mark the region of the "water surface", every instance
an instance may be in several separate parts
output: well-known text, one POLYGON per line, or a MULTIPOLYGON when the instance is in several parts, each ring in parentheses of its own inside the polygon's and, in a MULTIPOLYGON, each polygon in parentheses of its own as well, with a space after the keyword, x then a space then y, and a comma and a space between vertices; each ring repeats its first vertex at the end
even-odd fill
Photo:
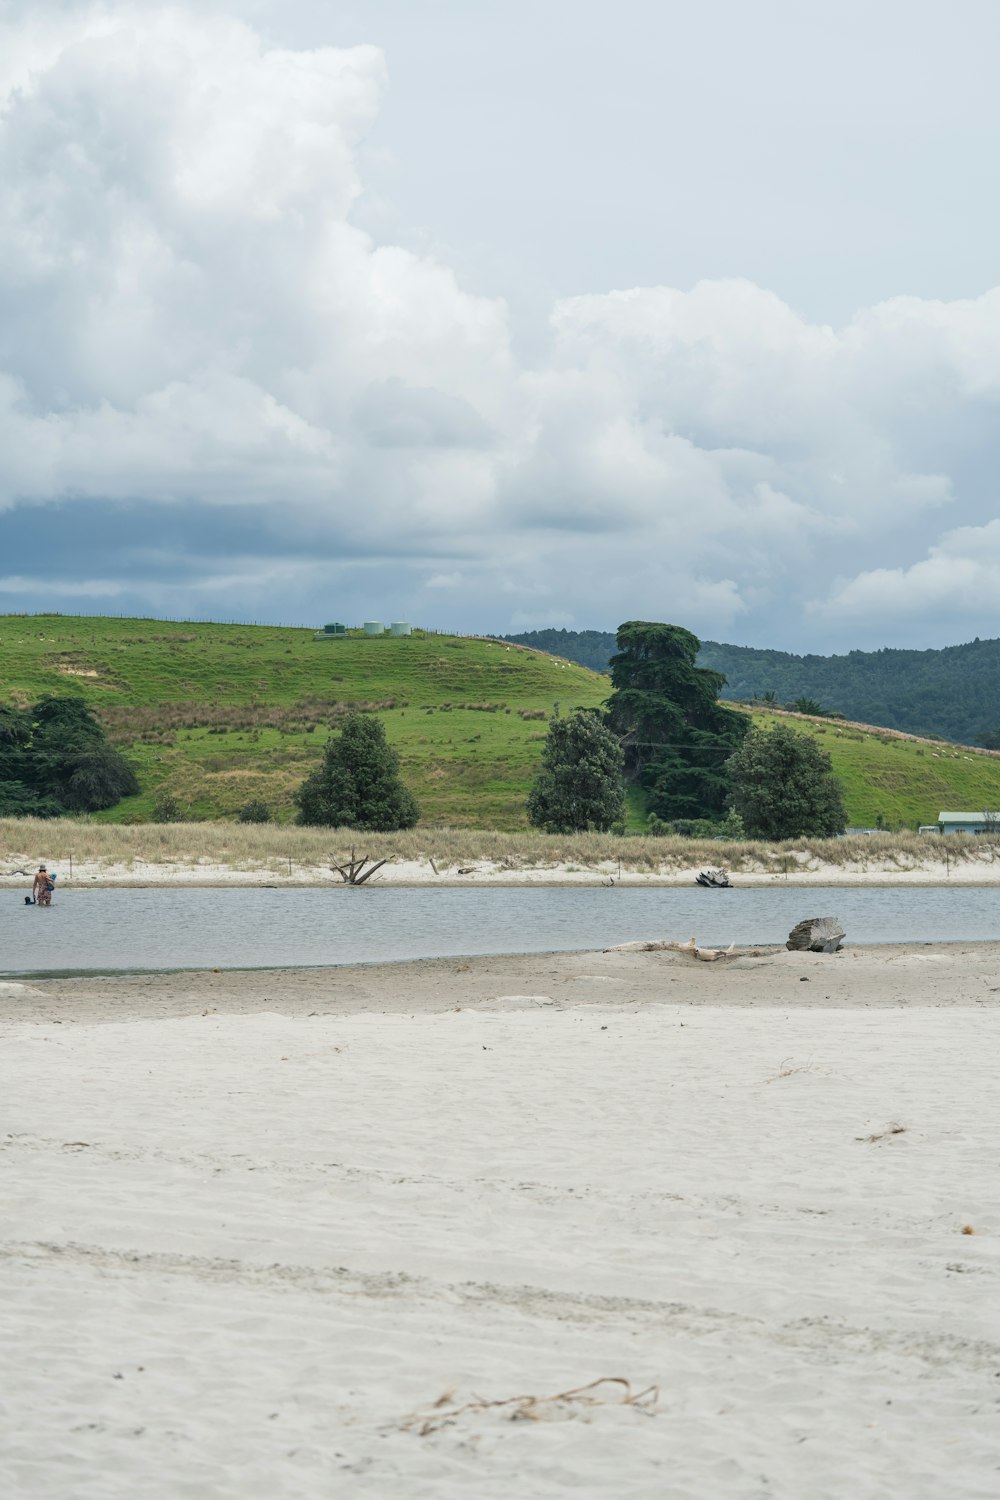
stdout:
POLYGON ((59 890, 50 909, 24 906, 21 893, 0 892, 0 973, 103 972, 150 969, 319 966, 428 957, 601 948, 634 939, 696 937, 701 945, 782 943, 795 923, 806 916, 837 915, 852 943, 988 941, 1000 937, 1000 893, 988 888, 759 888, 716 891, 691 888, 574 887, 442 889, 367 886, 303 890, 237 889, 59 890))

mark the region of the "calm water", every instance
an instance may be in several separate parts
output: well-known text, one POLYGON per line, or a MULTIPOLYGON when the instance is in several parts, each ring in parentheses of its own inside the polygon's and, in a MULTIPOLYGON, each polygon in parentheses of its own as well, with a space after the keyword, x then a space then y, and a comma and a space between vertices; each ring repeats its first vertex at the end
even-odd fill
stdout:
POLYGON ((635 939, 696 936, 702 945, 783 943, 795 921, 814 915, 838 915, 851 943, 1000 939, 1000 893, 987 889, 741 889, 714 891, 693 887, 680 889, 579 888, 409 889, 371 887, 294 891, 247 889, 211 890, 58 890, 51 909, 24 906, 22 893, 0 892, 0 973, 110 971, 169 968, 312 966, 439 956, 597 948, 635 939))

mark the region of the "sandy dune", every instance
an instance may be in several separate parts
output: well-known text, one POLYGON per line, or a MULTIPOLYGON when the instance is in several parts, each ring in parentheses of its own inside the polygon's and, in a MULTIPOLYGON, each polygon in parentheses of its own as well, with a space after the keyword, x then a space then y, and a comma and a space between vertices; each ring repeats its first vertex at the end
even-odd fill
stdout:
POLYGON ((4 1395, 0 1491, 34 1500, 369 1498, 383 1500, 505 1500, 509 1497, 785 1497, 789 1500, 992 1498, 1000 1475, 1000 1344, 995 1063, 1000 1022, 1000 949, 972 947, 850 950, 836 958, 783 953, 701 966, 678 954, 612 953, 395 965, 312 973, 195 975, 6 985, 1 995, 4 1218, 0 1336, 19 1373, 4 1395), (567 1392, 607 1376, 629 1381, 526 1407, 468 1404, 567 1392))

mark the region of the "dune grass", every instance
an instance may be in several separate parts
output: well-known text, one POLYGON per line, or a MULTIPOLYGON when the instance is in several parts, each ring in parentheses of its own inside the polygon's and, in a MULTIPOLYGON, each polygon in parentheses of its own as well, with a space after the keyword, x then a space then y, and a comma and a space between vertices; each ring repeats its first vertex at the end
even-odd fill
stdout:
POLYGON ((671 837, 622 837, 611 834, 547 835, 532 831, 512 832, 420 827, 400 833, 363 835, 350 831, 217 822, 119 825, 87 819, 0 819, 0 875, 30 869, 38 859, 69 868, 67 864, 132 867, 147 863, 191 867, 199 864, 224 865, 236 870, 329 871, 333 862, 343 860, 352 847, 376 860, 434 862, 442 873, 457 867, 494 866, 514 872, 526 869, 542 870, 565 866, 611 878, 619 872, 664 873, 720 864, 737 873, 780 876, 827 867, 891 874, 944 860, 992 865, 1000 853, 993 840, 953 835, 884 834, 827 839, 801 839, 771 845, 760 841, 720 842, 671 837))

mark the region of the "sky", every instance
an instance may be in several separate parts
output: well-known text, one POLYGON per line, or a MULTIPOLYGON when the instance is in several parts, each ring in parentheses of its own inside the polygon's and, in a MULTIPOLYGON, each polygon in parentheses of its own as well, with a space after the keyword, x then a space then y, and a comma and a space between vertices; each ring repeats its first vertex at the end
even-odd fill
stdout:
POLYGON ((1000 210, 996 164, 1000 7, 992 0, 864 0, 305 0, 0 0, 0 612, 61 611, 315 624, 405 620, 443 630, 502 633, 552 626, 608 630, 631 618, 673 621, 708 639, 802 651, 940 646, 1000 634, 1000 210))

